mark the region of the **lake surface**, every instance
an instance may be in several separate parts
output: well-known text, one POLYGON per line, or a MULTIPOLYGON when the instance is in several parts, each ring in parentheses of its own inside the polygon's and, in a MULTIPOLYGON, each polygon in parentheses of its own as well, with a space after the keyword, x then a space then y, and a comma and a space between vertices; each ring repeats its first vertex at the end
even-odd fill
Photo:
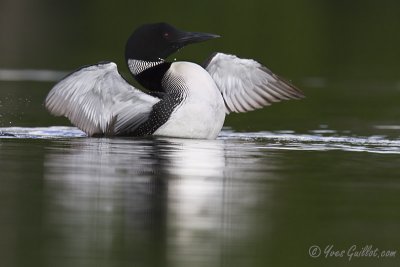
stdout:
MULTIPOLYGON (((345 264, 349 261, 347 256, 315 259, 309 256, 309 248, 315 244, 323 248, 330 245, 342 250, 355 245, 360 249, 368 245, 381 250, 398 251, 400 244, 399 222, 400 188, 398 167, 400 163, 400 140, 383 136, 359 137, 352 135, 342 135, 327 129, 301 134, 293 132, 236 132, 229 129, 223 130, 216 141, 161 138, 88 138, 78 129, 71 127, 43 127, 39 128, 1 128, 0 149, 1 187, 0 218, 1 258, 5 266, 255 266, 318 266, 325 264, 335 266, 345 264)), ((352 266, 394 266, 399 263, 399 255, 382 259, 367 257, 351 259, 352 266)))
POLYGON ((294 266, 400 266, 400 75, 400 34, 400 2, 287 0, 283 1, 163 1, 159 0, 138 2, 74 1, 19 0, 0 2, 0 267, 105 266, 237 267, 294 266), (217 33, 223 38, 187 47, 170 58, 201 63, 213 52, 219 51, 257 60, 304 91, 306 99, 279 103, 258 111, 228 115, 223 130, 216 141, 160 138, 88 138, 65 119, 51 116, 42 105, 46 95, 58 79, 78 67, 106 60, 115 61, 122 75, 132 82, 123 59, 125 41, 138 24, 165 21, 185 30, 217 33))

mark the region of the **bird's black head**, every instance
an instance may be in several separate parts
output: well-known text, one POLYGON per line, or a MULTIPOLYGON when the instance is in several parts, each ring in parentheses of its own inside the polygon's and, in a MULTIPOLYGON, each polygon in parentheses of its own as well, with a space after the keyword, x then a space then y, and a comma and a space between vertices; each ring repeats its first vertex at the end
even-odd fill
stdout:
POLYGON ((126 60, 131 59, 150 61, 158 61, 161 59, 165 59, 178 50, 188 44, 204 41, 219 37, 218 35, 206 33, 190 32, 181 31, 166 23, 156 23, 154 24, 149 24, 143 25, 134 31, 126 43, 125 52, 126 60))

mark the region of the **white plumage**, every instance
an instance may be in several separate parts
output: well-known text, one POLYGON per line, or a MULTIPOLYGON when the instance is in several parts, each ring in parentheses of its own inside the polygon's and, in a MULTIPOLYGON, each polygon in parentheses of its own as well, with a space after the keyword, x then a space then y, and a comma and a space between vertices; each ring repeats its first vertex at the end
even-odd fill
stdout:
POLYGON ((212 77, 217 85, 225 101, 226 107, 226 113, 235 112, 246 112, 261 108, 282 100, 297 99, 304 97, 301 91, 296 88, 276 75, 256 61, 249 59, 241 59, 235 56, 221 53, 216 53, 205 67, 212 77))
POLYGON ((45 101, 45 106, 53 115, 60 116, 66 116, 71 122, 90 136, 97 134, 118 135, 122 129, 138 127, 142 123, 147 120, 153 105, 159 101, 159 99, 146 94, 136 89, 125 81, 119 74, 115 63, 109 63, 101 64, 85 67, 73 73, 57 83, 49 93, 45 101))
POLYGON ((157 130, 154 135, 189 138, 215 139, 218 135, 223 126, 225 115, 225 111, 224 102, 220 93, 214 81, 206 70, 199 65, 189 62, 176 62, 171 65, 165 76, 179 77, 180 81, 184 82, 185 88, 182 92, 184 99, 171 115, 168 121, 157 130))

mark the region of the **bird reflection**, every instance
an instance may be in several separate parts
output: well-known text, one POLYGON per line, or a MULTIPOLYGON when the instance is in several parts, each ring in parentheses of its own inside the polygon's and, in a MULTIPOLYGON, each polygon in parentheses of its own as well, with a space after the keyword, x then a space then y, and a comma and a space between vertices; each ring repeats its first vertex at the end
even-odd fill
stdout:
POLYGON ((65 141, 56 140, 46 156, 45 165, 46 192, 49 199, 45 220, 62 239, 51 239, 49 246, 58 247, 51 252, 77 262, 85 256, 105 261, 126 261, 156 265, 187 266, 196 262, 206 264, 221 265, 221 257, 226 251, 226 243, 246 237, 253 231, 252 220, 246 217, 247 209, 255 205, 265 194, 257 189, 257 184, 246 183, 238 187, 231 181, 236 177, 251 179, 257 177, 257 166, 263 166, 251 151, 236 152, 236 148, 222 140, 149 139, 99 138, 85 138, 65 141), (249 161, 254 172, 238 168, 238 162, 249 161))

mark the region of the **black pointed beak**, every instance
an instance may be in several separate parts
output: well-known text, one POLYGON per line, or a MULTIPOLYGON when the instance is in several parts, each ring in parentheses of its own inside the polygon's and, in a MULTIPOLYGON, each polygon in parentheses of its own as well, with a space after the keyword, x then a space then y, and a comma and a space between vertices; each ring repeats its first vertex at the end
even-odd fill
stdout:
POLYGON ((182 32, 180 36, 178 37, 176 41, 183 46, 189 44, 201 42, 220 37, 219 35, 207 33, 193 32, 182 32))

